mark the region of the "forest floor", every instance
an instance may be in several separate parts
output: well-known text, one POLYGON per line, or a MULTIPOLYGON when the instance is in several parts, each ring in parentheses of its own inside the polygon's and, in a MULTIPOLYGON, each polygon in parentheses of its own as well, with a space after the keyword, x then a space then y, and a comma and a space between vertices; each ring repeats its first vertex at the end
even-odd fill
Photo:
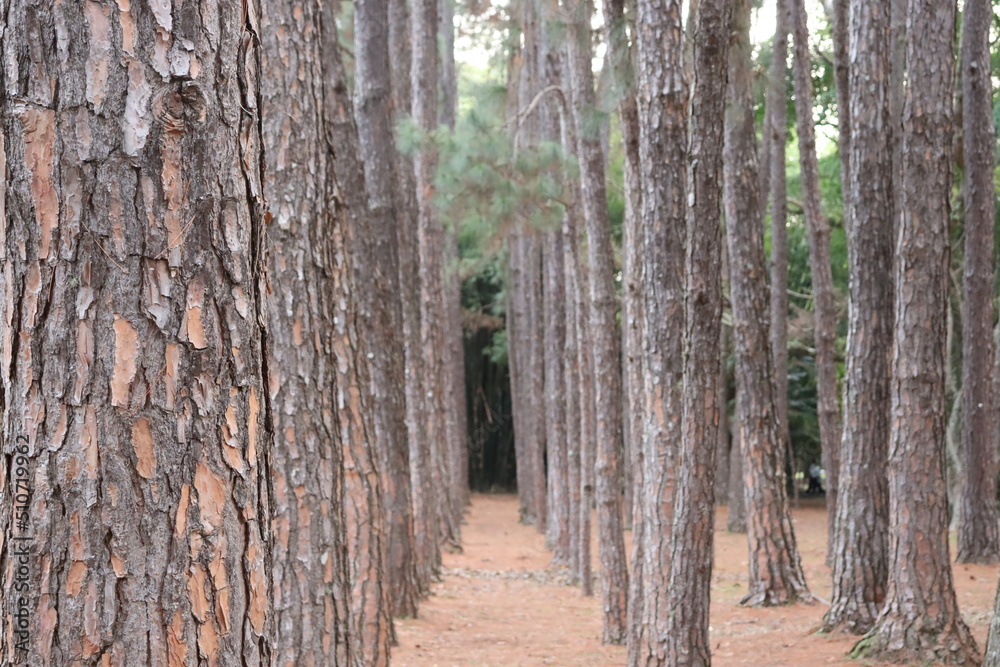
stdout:
MULTIPOLYGON (((431 597, 422 604, 418 618, 397 621, 399 644, 393 651, 394 666, 491 665, 624 665, 625 647, 602 646, 599 597, 583 598, 576 587, 569 586, 567 571, 550 568, 550 553, 545 547, 545 538, 532 527, 518 522, 518 499, 512 495, 475 495, 463 529, 464 552, 443 555, 443 580, 434 585, 431 597)), ((814 634, 827 607, 823 604, 765 609, 746 609, 737 604, 747 588, 747 536, 725 532, 726 508, 717 510, 711 621, 714 664, 720 667, 751 664, 756 667, 829 664, 872 665, 844 659, 855 638, 814 634)), ((830 572, 824 563, 826 547, 826 512, 822 499, 802 499, 792 518, 809 585, 815 594, 827 600, 830 596, 830 572)), ((982 650, 984 646, 997 583, 997 567, 953 565, 960 607, 982 650)), ((596 540, 593 551, 596 565, 596 540)))

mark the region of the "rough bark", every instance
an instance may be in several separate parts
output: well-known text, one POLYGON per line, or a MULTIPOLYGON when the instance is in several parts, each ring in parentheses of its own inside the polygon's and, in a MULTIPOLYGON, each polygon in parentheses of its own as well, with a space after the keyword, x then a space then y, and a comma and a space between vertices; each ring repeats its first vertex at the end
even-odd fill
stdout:
MULTIPOLYGON (((830 253, 830 225, 822 210, 815 132, 812 114, 811 63, 808 41, 808 28, 804 0, 789 0, 794 44, 794 86, 802 189, 806 223, 814 308, 814 340, 817 377, 817 412, 824 465, 829 478, 836 479, 839 462, 841 428, 837 389, 836 344, 836 310, 830 253)), ((835 501, 836 495, 828 486, 827 495, 828 503, 835 501)), ((787 395, 783 423, 787 434, 787 395)), ((787 371, 784 385, 787 393, 787 371)))
POLYGON ((525 336, 527 308, 524 302, 523 253, 523 237, 516 229, 508 238, 508 264, 509 282, 506 324, 508 335, 508 353, 512 400, 516 470, 516 479, 518 491, 520 520, 525 523, 532 523, 534 515, 529 471, 530 463, 526 455, 527 445, 533 431, 529 426, 530 407, 527 402, 522 368, 527 367, 529 359, 526 354, 525 336))
MULTIPOLYGON (((26 637, 12 637, 13 625, 5 625, 4 664, 166 664, 199 665, 199 652, 212 656, 212 664, 267 664, 275 647, 272 596, 272 451, 267 334, 260 110, 258 6, 224 3, 212 17, 188 10, 173 18, 141 4, 123 10, 99 5, 13 2, 4 10, 0 167, 5 182, 0 194, 0 279, 2 447, 7 462, 0 477, 7 501, 25 493, 24 503, 5 502, 0 514, 0 576, 6 592, 22 581, 28 587, 2 604, 5 620, 23 609, 29 619, 26 637)), ((340 626, 333 621, 323 629, 333 643, 340 626)))
POLYGON ((960 450, 962 482, 958 529, 958 562, 995 563, 1000 557, 1000 539, 996 495, 996 474, 997 468, 995 400, 991 374, 994 362, 993 319, 995 189, 993 180, 995 135, 993 123, 989 41, 989 28, 993 19, 991 4, 982 0, 968 0, 963 11, 961 59, 962 83, 965 223, 962 328, 962 433, 960 450))
POLYGON ((405 395, 405 356, 402 336, 403 318, 400 295, 400 271, 397 230, 397 209, 394 198, 397 186, 395 139, 392 123, 391 76, 389 57, 389 0, 359 0, 354 4, 355 112, 368 201, 368 243, 373 253, 365 260, 370 263, 372 282, 363 292, 362 314, 372 350, 377 351, 370 361, 374 399, 374 426, 385 501, 387 535, 386 588, 390 593, 391 615, 409 617, 416 615, 419 592, 416 565, 405 395))
POLYGON ((823 620, 824 631, 866 632, 875 620, 885 595, 888 545, 888 492, 886 486, 886 461, 889 433, 889 358, 892 346, 893 324, 889 316, 892 300, 892 245, 893 191, 889 113, 888 7, 883 2, 863 1, 851 4, 850 26, 851 48, 855 54, 849 82, 851 135, 850 176, 846 198, 848 207, 849 316, 843 426, 833 562, 833 588, 831 606, 823 620))
MULTIPOLYGON (((448 429, 446 417, 449 398, 446 394, 446 368, 442 351, 445 347, 444 327, 447 320, 444 255, 445 233, 434 204, 434 180, 438 153, 430 140, 422 143, 413 157, 417 191, 417 255, 420 274, 421 304, 420 329, 422 356, 425 435, 428 443, 429 480, 434 489, 414 487, 414 496, 422 492, 432 504, 430 515, 435 533, 424 538, 457 545, 459 541, 458 525, 452 510, 453 504, 448 452, 448 429)), ((424 132, 432 132, 438 126, 438 94, 439 72, 437 43, 438 13, 437 0, 420 0, 412 4, 411 25, 412 60, 411 66, 412 112, 415 123, 424 132)), ((419 542, 421 529, 418 525, 417 532, 419 542)))
POLYGON ((705 667, 710 666, 709 609, 713 556, 716 457, 719 423, 719 372, 722 304, 721 243, 722 153, 730 24, 732 4, 729 0, 700 0, 695 33, 691 140, 689 157, 684 299, 685 321, 682 406, 683 414, 671 549, 669 588, 670 614, 665 645, 666 665, 705 667))
POLYGON ((567 392, 565 388, 562 356, 565 352, 566 334, 565 296, 563 286, 565 273, 563 263, 563 239, 561 229, 545 232, 544 250, 544 364, 547 461, 548 539, 553 552, 553 563, 560 565, 568 564, 570 543, 569 461, 567 452, 565 399, 567 392))
POLYGON ((527 382, 527 398, 531 407, 531 419, 529 427, 533 431, 526 454, 530 464, 528 472, 532 498, 535 525, 539 532, 545 534, 547 523, 546 475, 545 469, 546 429, 547 416, 544 410, 544 317, 542 295, 542 239, 539 230, 531 229, 525 231, 524 242, 524 285, 527 307, 527 330, 526 351, 529 357, 528 371, 523 375, 527 382))
POLYGON ((766 215, 768 191, 771 199, 771 241, 770 294, 771 322, 770 342, 774 366, 775 406, 779 432, 787 459, 791 460, 791 445, 788 421, 788 344, 788 290, 787 207, 786 157, 788 89, 787 78, 787 58, 791 0, 777 0, 775 28, 772 51, 772 60, 767 81, 767 93, 763 133, 769 149, 762 152, 760 202, 762 216, 766 215))
POLYGON ((587 235, 589 313, 588 334, 592 350, 594 375, 601 380, 595 383, 595 435, 597 442, 594 470, 598 516, 599 551, 602 573, 603 642, 616 644, 625 642, 626 627, 627 573, 622 521, 621 474, 622 425, 621 402, 620 343, 616 323, 617 302, 614 290, 613 261, 605 184, 605 163, 599 135, 591 130, 590 116, 596 109, 591 62, 590 20, 593 11, 589 0, 580 0, 573 6, 568 43, 569 65, 580 168, 583 213, 587 235))
POLYGON ((569 505, 569 569, 572 577, 578 582, 580 574, 581 554, 581 457, 584 436, 581 430, 581 377, 579 353, 579 343, 577 337, 577 283, 574 251, 573 247, 575 236, 571 227, 573 211, 568 209, 562 224, 563 242, 565 344, 562 358, 564 365, 565 426, 568 473, 567 477, 569 505))
MULTIPOLYGON (((396 189, 394 201, 399 264, 399 279, 405 371, 405 403, 417 582, 421 597, 427 593, 430 580, 440 560, 439 544, 433 536, 432 525, 433 490, 429 478, 428 456, 429 447, 423 422, 422 351, 420 336, 421 286, 417 255, 417 222, 416 179, 413 159, 396 151, 396 189)), ((409 9, 406 0, 389 0, 389 44, 391 53, 401 53, 403 57, 389 58, 393 117, 396 123, 409 116, 412 105, 411 59, 405 56, 411 53, 409 9)))
POLYGON ((323 94, 324 114, 323 139, 330 153, 331 170, 326 173, 326 210, 334 217, 325 221, 332 235, 332 265, 331 276, 335 309, 332 316, 331 349, 336 364, 335 441, 342 448, 344 469, 344 503, 348 581, 350 588, 349 657, 353 665, 388 665, 392 627, 389 615, 388 592, 384 585, 385 519, 374 422, 376 395, 371 392, 370 349, 368 345, 362 311, 371 296, 364 293, 373 288, 374 272, 367 263, 374 253, 358 137, 332 13, 329 8, 324 9, 323 55, 330 70, 324 78, 323 94))
POLYGON ((593 596, 592 565, 592 515, 595 497, 595 474, 594 469, 597 445, 595 431, 596 411, 594 357, 592 347, 586 343, 589 338, 590 306, 587 290, 589 266, 577 232, 575 246, 577 309, 577 331, 580 396, 580 486, 581 490, 580 507, 580 551, 579 576, 582 595, 593 596))
POLYGON ((638 338, 642 342, 641 391, 644 402, 641 447, 641 487, 642 525, 633 537, 641 540, 635 548, 636 575, 643 579, 633 588, 643 595, 633 603, 642 611, 630 629, 628 661, 630 665, 662 665, 666 659, 662 642, 672 611, 669 601, 669 561, 677 455, 681 424, 682 345, 684 325, 684 262, 688 87, 683 70, 684 38, 682 9, 680 0, 638 0, 637 5, 637 50, 639 149, 642 190, 640 216, 642 235, 642 330, 638 338))
POLYGON ((945 481, 945 318, 948 290, 948 230, 952 127, 955 3, 911 0, 908 11, 908 85, 904 110, 902 209, 897 243, 895 311, 896 330, 891 383, 892 413, 889 455, 890 521, 890 563, 886 600, 875 626, 854 648, 854 656, 901 662, 977 665, 981 662, 973 637, 960 616, 953 585, 948 546, 948 506, 945 481))
POLYGON ((784 458, 775 411, 771 353, 768 339, 770 323, 763 238, 763 221, 760 214, 752 98, 750 79, 749 0, 736 0, 733 11, 733 27, 729 57, 729 77, 725 151, 725 204, 733 314, 739 408, 739 425, 746 490, 750 574, 749 591, 741 603, 757 607, 813 600, 805 581, 791 523, 783 464, 784 458))

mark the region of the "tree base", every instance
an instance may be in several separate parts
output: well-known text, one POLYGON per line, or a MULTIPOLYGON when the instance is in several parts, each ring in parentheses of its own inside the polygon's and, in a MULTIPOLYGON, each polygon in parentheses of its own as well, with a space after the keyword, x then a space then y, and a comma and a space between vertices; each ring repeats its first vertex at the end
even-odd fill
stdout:
POLYGON ((763 587, 763 585, 751 586, 750 592, 742 598, 739 604, 746 607, 770 607, 785 606, 795 604, 801 604, 814 605, 818 600, 804 587, 795 587, 787 586, 779 589, 763 587))
POLYGON ((848 605, 835 602, 825 615, 822 621, 819 632, 825 634, 838 634, 865 635, 875 624, 879 611, 879 605, 865 603, 848 605))
POLYGON ((909 619, 896 615, 881 617, 869 632, 857 642, 849 654, 850 659, 867 659, 883 662, 922 665, 937 664, 967 667, 978 667, 982 663, 975 641, 965 623, 959 619, 951 623, 945 629, 923 625, 922 619, 909 619))

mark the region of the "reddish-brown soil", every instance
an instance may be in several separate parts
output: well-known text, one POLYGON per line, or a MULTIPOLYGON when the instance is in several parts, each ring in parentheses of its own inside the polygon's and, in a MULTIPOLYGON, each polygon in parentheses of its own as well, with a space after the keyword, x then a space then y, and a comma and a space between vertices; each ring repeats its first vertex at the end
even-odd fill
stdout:
MULTIPOLYGON (((505 495, 475 495, 463 532, 464 553, 444 555, 444 576, 421 607, 419 618, 397 621, 399 646, 394 649, 393 664, 401 666, 492 665, 624 665, 625 647, 600 645, 601 623, 598 598, 582 598, 577 588, 565 585, 565 572, 549 569, 550 556, 543 537, 533 527, 519 524, 517 498, 505 495)), ((717 511, 716 550, 711 616, 714 664, 718 666, 866 665, 844 659, 854 640, 850 637, 818 635, 814 633, 827 606, 823 604, 766 609, 747 609, 737 605, 747 586, 747 537, 725 532, 725 507, 717 511)), ((826 513, 821 501, 803 500, 801 508, 794 511, 794 525, 810 588, 820 598, 830 599, 829 569, 824 564, 826 545, 826 513)), ((955 565, 953 569, 961 609, 983 649, 998 578, 996 567, 955 565)))

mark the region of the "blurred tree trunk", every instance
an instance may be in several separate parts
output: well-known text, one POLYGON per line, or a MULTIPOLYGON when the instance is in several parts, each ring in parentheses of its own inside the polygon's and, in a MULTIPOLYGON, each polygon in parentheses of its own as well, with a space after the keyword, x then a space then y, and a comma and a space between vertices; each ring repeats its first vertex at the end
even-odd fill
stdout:
POLYGON ((621 471, 622 430, 620 344, 616 323, 616 302, 610 224, 608 218, 605 182, 605 158, 591 117, 596 111, 592 66, 590 21, 593 14, 590 0, 579 0, 571 8, 568 42, 568 59, 580 169, 583 215, 586 224, 589 271, 588 281, 590 305, 588 333, 593 352, 593 367, 596 378, 594 396, 597 446, 595 464, 596 497, 598 510, 599 550, 602 572, 603 643, 617 644, 625 641, 626 624, 627 574, 622 522, 621 471))
MULTIPOLYGON (((423 365, 424 418, 429 452, 429 480, 434 489, 415 487, 415 494, 422 492, 427 495, 432 508, 429 515, 434 533, 423 538, 458 545, 460 528, 452 511, 453 505, 449 451, 448 403, 445 356, 447 312, 445 296, 445 233, 434 204, 434 180, 437 163, 437 151, 430 139, 421 143, 414 157, 418 209, 417 250, 421 292, 421 341, 423 365)), ((412 5, 411 30, 412 58, 411 70, 412 112, 415 123, 423 132, 433 132, 438 126, 438 88, 440 72, 438 60, 438 0, 417 0, 412 5)))
MULTIPOLYGON (((466 407, 464 344, 465 338, 462 315, 462 277, 457 235, 458 229, 446 229, 445 234, 445 295, 447 318, 445 331, 446 345, 444 349, 447 450, 451 503, 450 507, 455 527, 460 527, 469 498, 468 469, 468 419, 466 407)), ((441 0, 439 8, 442 53, 441 58, 441 92, 440 123, 454 131, 457 112, 457 77, 455 54, 454 0, 441 0)))
POLYGON ((668 665, 699 667, 710 665, 709 608, 713 553, 716 457, 719 426, 719 372, 722 315, 721 232, 722 165, 728 53, 732 3, 728 0, 701 0, 696 21, 694 53, 694 79, 686 225, 686 243, 684 301, 685 325, 683 362, 682 425, 669 573, 669 605, 672 610, 667 628, 665 651, 668 665))
MULTIPOLYGON (((431 580, 440 560, 439 546, 432 530, 434 491, 430 484, 429 447, 424 421, 423 366, 421 339, 421 287, 418 257, 416 178, 413 159, 397 151, 395 162, 396 189, 395 196, 397 242, 398 246, 400 299, 402 306, 402 335, 405 364, 405 401, 416 568, 420 596, 426 595, 431 580)), ((407 0, 389 0, 389 30, 388 39, 391 53, 404 54, 389 60, 390 69, 393 121, 397 123, 409 116, 412 106, 411 54, 410 15, 407 0)))
MULTIPOLYGON (((642 189, 639 150, 640 143, 638 114, 635 91, 635 74, 632 62, 625 13, 625 0, 604 0, 602 4, 606 25, 608 56, 618 110, 624 157, 625 208, 622 235, 622 334, 623 430, 625 438, 625 502, 626 522, 633 527, 633 545, 641 543, 635 539, 640 519, 635 508, 635 494, 639 460, 641 456, 643 395, 642 365, 642 265, 641 254, 643 234, 641 223, 642 189)), ((632 588, 642 579, 633 577, 632 588)), ((637 563, 633 551, 632 563, 634 568, 637 563)))
POLYGON ((548 468, 548 535, 553 554, 553 562, 560 565, 568 564, 570 559, 569 468, 566 434, 566 394, 562 355, 566 353, 566 320, 564 288, 563 239, 562 230, 548 230, 544 238, 544 281, 543 290, 545 302, 544 315, 544 368, 547 458, 548 468))
POLYGON ((892 139, 885 129, 889 127, 889 45, 884 38, 889 26, 889 7, 883 2, 861 0, 850 7, 851 50, 856 54, 849 81, 851 134, 850 177, 847 190, 848 258, 851 277, 843 426, 833 562, 833 588, 831 606, 823 620, 824 630, 863 633, 872 626, 884 600, 889 545, 886 464, 890 426, 889 357, 892 348, 893 322, 888 316, 892 302, 892 223, 893 216, 892 139))
POLYGON ((768 191, 771 199, 771 243, 770 290, 771 325, 770 342, 774 364, 775 408, 787 469, 792 473, 793 493, 797 494, 794 479, 793 455, 788 424, 788 280, 786 159, 788 87, 787 59, 789 24, 790 0, 776 0, 775 34, 773 41, 771 66, 768 75, 763 136, 767 149, 762 151, 760 200, 761 216, 766 218, 768 191))
POLYGON ((641 228, 642 303, 638 309, 642 329, 636 337, 642 345, 640 373, 643 423, 637 426, 641 453, 636 462, 643 467, 636 476, 640 481, 641 524, 634 534, 633 576, 642 578, 632 588, 643 597, 634 601, 633 621, 629 631, 629 665, 663 664, 662 637, 673 609, 669 606, 669 570, 677 453, 679 445, 682 413, 681 393, 684 316, 684 251, 686 199, 688 86, 685 80, 683 16, 680 0, 637 0, 637 93, 641 198, 637 228, 641 228))
POLYGON ((365 260, 370 264, 373 281, 363 292, 362 315, 374 354, 370 364, 374 398, 374 427, 385 498, 387 544, 385 568, 392 616, 415 617, 419 597, 412 513, 412 494, 406 420, 404 350, 402 337, 403 317, 400 296, 400 269, 397 230, 397 209, 394 198, 397 191, 396 154, 391 102, 391 76, 389 60, 389 0, 359 0, 354 4, 355 112, 369 208, 367 242, 372 252, 365 260))
MULTIPOLYGON (((849 38, 849 20, 850 0, 832 0, 832 7, 828 6, 828 16, 832 23, 836 95, 838 111, 838 152, 840 164, 841 197, 843 213, 843 222, 847 236, 851 239, 852 229, 851 213, 853 209, 851 184, 852 124, 850 109, 849 62, 848 58, 849 38)), ((830 452, 823 450, 826 478, 826 501, 828 530, 826 563, 832 570, 836 548, 837 512, 840 482, 840 450, 843 446, 844 432, 839 434, 840 441, 835 460, 831 460, 830 452)), ((845 412, 847 389, 845 385, 842 392, 845 399, 845 412)), ((846 429, 846 418, 842 426, 846 429)))
POLYGON ((879 660, 974 665, 980 662, 974 639, 961 618, 954 591, 948 545, 948 503, 945 480, 945 318, 947 303, 949 242, 948 237, 950 175, 953 113, 952 109, 956 2, 911 1, 908 12, 908 86, 904 112, 902 207, 897 245, 895 310, 896 332, 892 366, 892 409, 889 465, 891 558, 885 604, 873 628, 855 647, 853 655, 879 660))
POLYGON ((783 464, 784 458, 774 404, 773 368, 768 337, 770 328, 769 304, 763 243, 763 221, 760 212, 751 83, 750 79, 749 0, 738 0, 734 3, 732 41, 729 56, 729 94, 726 129, 725 156, 726 215, 737 374, 741 441, 745 471, 750 567, 749 591, 741 603, 754 606, 769 606, 813 599, 806 585, 792 527, 783 464))
MULTIPOLYGON (((808 27, 804 0, 788 0, 790 4, 794 45, 793 73, 801 176, 808 242, 814 309, 814 341, 816 352, 817 386, 817 412, 824 465, 829 479, 836 480, 839 467, 841 428, 837 389, 836 344, 836 308, 830 254, 830 225, 822 210, 820 184, 812 103, 811 60, 808 41, 808 27)), ((782 421, 787 434, 787 365, 785 379, 785 412, 782 421)), ((834 501, 836 497, 836 484, 827 488, 828 498, 834 501)))
POLYGON ((962 485, 958 529, 958 562, 995 563, 1000 557, 996 495, 997 454, 995 402, 991 375, 994 363, 993 320, 995 191, 993 179, 995 142, 990 71, 989 28, 993 21, 992 4, 983 0, 967 0, 963 13, 961 60, 962 83, 965 223, 962 331, 963 335, 962 429, 961 450, 962 485))

